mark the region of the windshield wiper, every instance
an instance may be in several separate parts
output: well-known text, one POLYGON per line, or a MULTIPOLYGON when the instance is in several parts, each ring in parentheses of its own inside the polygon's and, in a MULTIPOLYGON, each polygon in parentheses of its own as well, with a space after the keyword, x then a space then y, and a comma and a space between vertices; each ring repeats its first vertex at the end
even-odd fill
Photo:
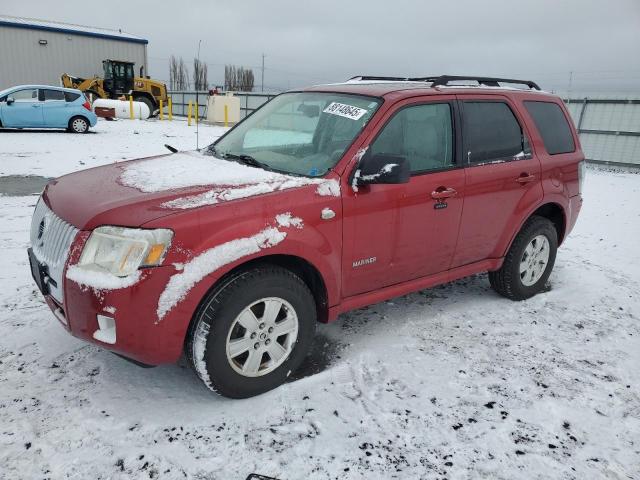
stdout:
POLYGON ((254 167, 261 168, 267 170, 273 170, 270 166, 260 161, 249 155, 245 154, 221 153, 222 158, 227 159, 236 160, 246 165, 254 167))

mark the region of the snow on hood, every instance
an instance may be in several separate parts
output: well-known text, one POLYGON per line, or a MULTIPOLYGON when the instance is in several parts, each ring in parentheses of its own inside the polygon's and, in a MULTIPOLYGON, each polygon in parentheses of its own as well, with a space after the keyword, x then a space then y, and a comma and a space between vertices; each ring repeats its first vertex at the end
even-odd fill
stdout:
POLYGON ((134 162, 126 166, 119 179, 120 184, 135 188, 143 192, 159 192, 197 186, 212 186, 212 190, 196 195, 188 195, 162 204, 163 207, 173 209, 188 209, 271 192, 308 185, 318 185, 317 193, 324 196, 328 195, 339 196, 340 192, 339 183, 335 180, 319 179, 282 174, 248 166, 196 152, 182 152, 160 158, 134 162))

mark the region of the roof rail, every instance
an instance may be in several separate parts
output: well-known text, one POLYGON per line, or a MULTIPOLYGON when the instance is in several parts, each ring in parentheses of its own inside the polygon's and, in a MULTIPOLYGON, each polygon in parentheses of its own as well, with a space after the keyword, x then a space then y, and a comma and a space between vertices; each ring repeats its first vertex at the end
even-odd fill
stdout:
POLYGON ((359 75, 352 77, 348 80, 353 80, 374 81, 409 81, 409 79, 405 77, 382 76, 370 76, 359 75))
POLYGON ((481 85, 499 87, 501 83, 508 83, 525 85, 531 89, 542 90, 534 81, 504 78, 492 77, 468 76, 459 76, 441 75, 443 76, 432 77, 410 78, 407 80, 412 81, 419 81, 432 82, 432 86, 445 86, 449 84, 449 82, 456 81, 463 81, 467 80, 476 81, 481 85))
POLYGON ((427 82, 431 83, 433 87, 438 86, 447 86, 449 82, 458 81, 464 81, 469 80, 478 82, 478 84, 486 86, 499 87, 501 83, 508 83, 525 85, 531 89, 541 90, 537 83, 527 80, 512 79, 493 77, 467 76, 462 76, 440 75, 442 76, 418 77, 397 77, 375 76, 355 76, 348 80, 355 80, 357 79, 365 81, 369 80, 396 81, 427 82))

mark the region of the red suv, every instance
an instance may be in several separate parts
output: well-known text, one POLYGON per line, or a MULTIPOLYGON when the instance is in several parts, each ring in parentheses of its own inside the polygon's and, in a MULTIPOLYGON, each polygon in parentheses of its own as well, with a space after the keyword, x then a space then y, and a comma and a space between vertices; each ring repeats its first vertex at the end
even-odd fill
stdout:
POLYGON ((203 382, 222 395, 238 398, 259 394, 280 385, 301 364, 312 342, 316 322, 330 322, 342 312, 488 270, 490 283, 498 293, 513 300, 525 300, 543 289, 553 267, 558 246, 572 230, 581 206, 581 182, 584 156, 563 101, 527 81, 474 77, 393 78, 357 77, 343 84, 319 86, 278 95, 203 151, 177 153, 85 170, 52 181, 44 191, 33 216, 29 256, 34 279, 58 320, 73 334, 147 366, 175 362, 184 351, 203 382))

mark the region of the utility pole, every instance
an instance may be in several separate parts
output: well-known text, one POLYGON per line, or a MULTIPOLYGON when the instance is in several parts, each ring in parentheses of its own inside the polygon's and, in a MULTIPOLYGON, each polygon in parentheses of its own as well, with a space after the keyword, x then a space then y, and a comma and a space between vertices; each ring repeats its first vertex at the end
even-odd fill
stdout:
POLYGON ((569 99, 571 95, 572 86, 573 76, 573 71, 570 71, 569 74, 569 83, 568 87, 567 98, 569 99))
POLYGON ((263 52, 262 56, 262 60, 261 79, 261 91, 264 92, 264 67, 265 55, 263 52))

